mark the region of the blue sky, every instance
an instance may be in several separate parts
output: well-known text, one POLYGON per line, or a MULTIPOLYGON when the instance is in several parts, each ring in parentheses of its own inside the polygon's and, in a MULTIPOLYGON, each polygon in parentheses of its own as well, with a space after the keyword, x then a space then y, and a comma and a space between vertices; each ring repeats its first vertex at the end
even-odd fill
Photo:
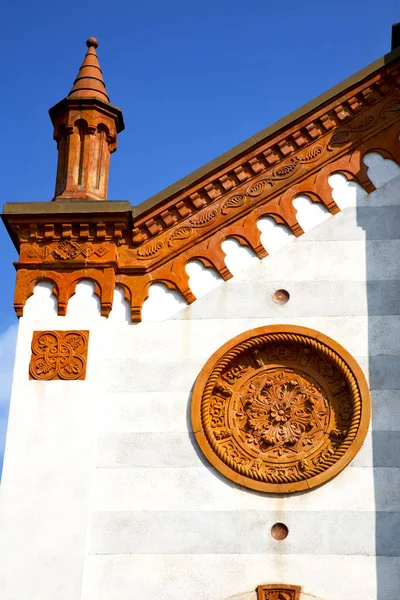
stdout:
MULTIPOLYGON (((6 0, 0 10, 2 33, 0 38, 2 141, 0 148, 2 172, 1 203, 20 201, 47 201, 53 197, 57 154, 47 109, 67 95, 85 54, 87 36, 99 38, 98 54, 111 101, 123 110, 127 130, 120 135, 118 152, 112 156, 109 192, 109 199, 125 199, 137 204, 334 85, 390 50, 391 25, 400 20, 397 0, 352 0, 287 2, 220 0, 193 2, 189 0, 105 1, 72 0, 64 3, 24 0, 12 3, 6 0)), ((2 290, 0 300, 0 463, 6 425, 11 371, 17 321, 12 308, 15 272, 12 263, 18 258, 3 227, 0 231, 2 290)))

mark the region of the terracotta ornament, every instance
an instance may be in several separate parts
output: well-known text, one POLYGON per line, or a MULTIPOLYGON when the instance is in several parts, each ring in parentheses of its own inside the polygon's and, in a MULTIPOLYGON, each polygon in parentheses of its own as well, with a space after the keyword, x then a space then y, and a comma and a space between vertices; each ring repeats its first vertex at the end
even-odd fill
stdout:
POLYGON ((31 348, 32 352, 29 368, 29 379, 42 380, 83 380, 86 376, 89 331, 35 331, 33 335, 31 348))
POLYGON ((262 217, 270 217, 299 237, 303 231, 297 220, 293 200, 298 194, 306 194, 315 202, 322 204, 333 214, 339 212, 327 179, 334 173, 341 173, 370 192, 375 189, 363 160, 365 153, 376 151, 400 164, 400 74, 399 70, 400 58, 394 55, 362 73, 267 132, 262 132, 237 153, 218 159, 205 170, 188 177, 186 181, 133 208, 128 202, 106 201, 110 152, 115 151, 117 134, 123 129, 122 112, 109 102, 96 53, 97 41, 91 38, 87 41, 88 51, 70 94, 50 110, 59 156, 55 202, 6 204, 3 219, 19 254, 14 308, 19 316, 36 283, 45 279, 53 283, 60 316, 65 314, 67 303, 80 279, 92 279, 100 299, 102 315, 107 316, 111 309, 115 285, 120 286, 130 307, 133 321, 140 321, 142 306, 153 283, 163 283, 170 289, 179 291, 189 304, 196 299, 190 288, 186 265, 190 260, 199 260, 207 267, 213 267, 225 281, 231 278, 220 243, 231 236, 263 258, 268 255, 261 242, 257 221, 262 217))
POLYGON ((257 587, 257 600, 300 600, 300 595, 301 587, 297 586, 288 585, 282 584, 272 584, 267 585, 261 585, 257 587))
POLYGON ((275 540, 280 541, 286 539, 289 533, 288 527, 283 523, 279 522, 274 524, 271 528, 271 535, 275 540))
POLYGON ((278 325, 251 330, 235 338, 220 348, 207 362, 197 379, 192 396, 191 414, 193 430, 200 448, 212 465, 232 481, 249 488, 266 492, 287 493, 309 489, 328 481, 348 465, 362 445, 370 421, 370 400, 368 387, 360 367, 347 351, 328 337, 314 330, 297 326, 278 325))
POLYGON ((107 196, 110 156, 117 148, 117 135, 125 128, 121 110, 111 104, 105 86, 96 51, 99 42, 94 38, 89 38, 86 43, 88 50, 72 89, 66 98, 51 108, 49 112, 54 128, 54 136, 59 151, 55 195, 55 200, 105 200, 107 196))

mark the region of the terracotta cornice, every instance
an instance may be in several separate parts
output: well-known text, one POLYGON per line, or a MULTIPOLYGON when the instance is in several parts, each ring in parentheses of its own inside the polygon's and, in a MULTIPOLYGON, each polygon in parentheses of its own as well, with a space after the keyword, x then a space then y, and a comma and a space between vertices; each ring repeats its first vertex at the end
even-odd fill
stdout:
POLYGON ((272 197, 295 178, 299 179, 307 173, 289 168, 293 162, 314 163, 311 168, 318 169, 326 162, 330 162, 340 154, 346 153, 362 139, 374 134, 379 127, 379 122, 375 128, 371 120, 367 122, 354 118, 379 104, 398 90, 400 82, 399 66, 400 59, 388 67, 382 68, 357 86, 304 115, 274 133, 261 142, 256 142, 242 154, 236 156, 206 175, 153 206, 147 207, 147 201, 139 207, 144 209, 138 214, 138 209, 134 208, 137 242, 144 241, 169 228, 172 219, 177 223, 194 214, 202 207, 229 195, 234 191, 258 179, 260 175, 269 179, 269 194, 263 194, 263 200, 266 196, 272 197), (350 131, 346 139, 335 139, 332 147, 328 146, 329 153, 323 156, 318 146, 325 148, 334 131, 347 131, 347 122, 350 131), (276 172, 281 166, 287 169, 286 175, 276 176, 276 172), (312 161, 312 148, 316 151, 316 161, 312 161), (157 227, 153 224, 152 220, 157 220, 157 227), (311 152, 305 152, 298 154, 308 148, 311 152))
POLYGON ((241 244, 249 246, 261 258, 268 255, 261 243, 257 222, 260 217, 271 216, 277 223, 285 225, 297 236, 303 234, 291 201, 299 194, 307 194, 313 201, 323 204, 334 215, 339 209, 332 197, 328 179, 333 172, 341 172, 349 179, 357 182, 369 192, 375 190, 361 157, 367 152, 376 151, 400 163, 399 123, 400 117, 400 58, 395 58, 353 85, 252 146, 153 206, 146 205, 144 212, 133 217, 127 202, 122 209, 112 202, 64 202, 59 205, 69 204, 68 212, 50 210, 50 203, 41 205, 41 211, 35 211, 33 202, 17 210, 15 205, 6 205, 3 219, 20 253, 17 269, 15 308, 19 315, 36 282, 42 278, 54 281, 60 314, 64 314, 69 297, 74 293, 76 282, 83 278, 93 279, 101 301, 102 314, 107 315, 111 308, 114 285, 121 285, 130 304, 133 321, 140 321, 142 305, 152 283, 160 282, 180 291, 189 303, 195 299, 189 287, 185 266, 188 261, 196 259, 213 268, 226 280, 232 276, 225 264, 221 242, 228 237, 235 237, 241 244))
POLYGON ((188 189, 192 185, 213 174, 239 159, 255 148, 257 144, 263 144, 288 127, 299 123, 309 116, 342 98, 344 94, 349 94, 358 87, 371 80, 372 77, 391 65, 395 65, 400 57, 400 46, 380 58, 295 110, 240 143, 161 191, 134 207, 134 215, 137 216, 145 214, 156 206, 161 206, 162 202, 169 200, 188 189))
POLYGON ((96 201, 75 202, 67 201, 56 203, 20 203, 6 205, 2 218, 19 253, 19 261, 14 263, 17 270, 17 277, 14 306, 18 316, 22 316, 26 300, 33 292, 35 284, 39 281, 48 280, 54 283, 54 293, 58 300, 58 315, 65 315, 69 298, 73 295, 77 283, 82 279, 91 279, 94 283, 96 292, 101 300, 101 314, 106 317, 111 310, 115 285, 115 276, 118 271, 118 251, 119 245, 128 245, 133 225, 131 207, 128 202, 102 202, 100 206, 96 201))

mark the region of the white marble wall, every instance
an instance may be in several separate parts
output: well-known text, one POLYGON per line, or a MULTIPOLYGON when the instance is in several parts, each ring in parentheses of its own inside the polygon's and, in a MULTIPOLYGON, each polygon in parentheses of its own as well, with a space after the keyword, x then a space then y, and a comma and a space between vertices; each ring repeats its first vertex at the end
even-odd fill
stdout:
POLYGON ((4 467, 0 497, 0 596, 8 600, 21 600, 26 597, 35 600, 71 600, 80 598, 83 567, 86 553, 89 508, 97 447, 96 406, 98 395, 97 375, 101 343, 101 319, 92 284, 78 284, 76 295, 70 300, 67 317, 57 317, 51 285, 43 283, 36 287, 33 295, 28 301, 19 325, 4 467), (90 348, 86 380, 78 382, 59 381, 47 382, 28 380, 28 371, 33 331, 47 329, 90 329, 90 348))
POLYGON ((222 244, 233 279, 223 283, 215 273, 195 261, 187 267, 196 302, 187 307, 180 295, 155 284, 143 310, 145 322, 130 325, 123 297, 117 289, 111 318, 101 318, 89 284, 81 284, 65 318, 56 316, 49 288, 41 286, 29 303, 21 320, 3 480, 3 571, 0 582, 4 600, 129 600, 255 600, 254 589, 261 583, 287 582, 303 586, 303 600, 397 600, 400 586, 400 494, 400 314, 398 301, 400 288, 400 169, 376 154, 365 159, 378 191, 368 195, 338 174, 331 177, 334 197, 343 211, 334 217, 302 196, 294 201, 305 234, 296 240, 285 229, 264 218, 258 224, 270 255, 262 261, 231 239, 222 244), (374 412, 370 435, 351 465, 332 481, 312 491, 288 496, 270 496, 242 489, 220 476, 203 458, 194 441, 188 416, 191 388, 206 359, 226 341, 250 328, 277 323, 291 323, 315 328, 332 337, 353 354, 370 379, 374 412), (90 329, 88 374, 86 382, 31 382, 27 377, 32 330, 49 328, 60 329, 79 328, 90 329), (286 541, 273 541, 269 528, 278 520, 290 527, 286 541), (273 292, 281 287, 289 291, 291 300, 283 307, 273 303, 273 292))

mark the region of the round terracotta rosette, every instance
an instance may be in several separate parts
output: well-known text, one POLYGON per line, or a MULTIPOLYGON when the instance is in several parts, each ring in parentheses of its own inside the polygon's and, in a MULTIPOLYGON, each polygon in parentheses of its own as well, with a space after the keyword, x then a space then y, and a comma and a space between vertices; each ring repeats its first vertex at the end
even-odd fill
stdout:
POLYGON ((238 336, 221 347, 207 362, 198 377, 193 391, 191 411, 193 430, 201 450, 213 466, 232 481, 251 489, 275 493, 288 493, 313 488, 331 479, 349 464, 363 444, 370 420, 370 399, 368 385, 360 368, 353 357, 336 342, 316 330, 290 325, 276 325, 252 330, 238 336))

